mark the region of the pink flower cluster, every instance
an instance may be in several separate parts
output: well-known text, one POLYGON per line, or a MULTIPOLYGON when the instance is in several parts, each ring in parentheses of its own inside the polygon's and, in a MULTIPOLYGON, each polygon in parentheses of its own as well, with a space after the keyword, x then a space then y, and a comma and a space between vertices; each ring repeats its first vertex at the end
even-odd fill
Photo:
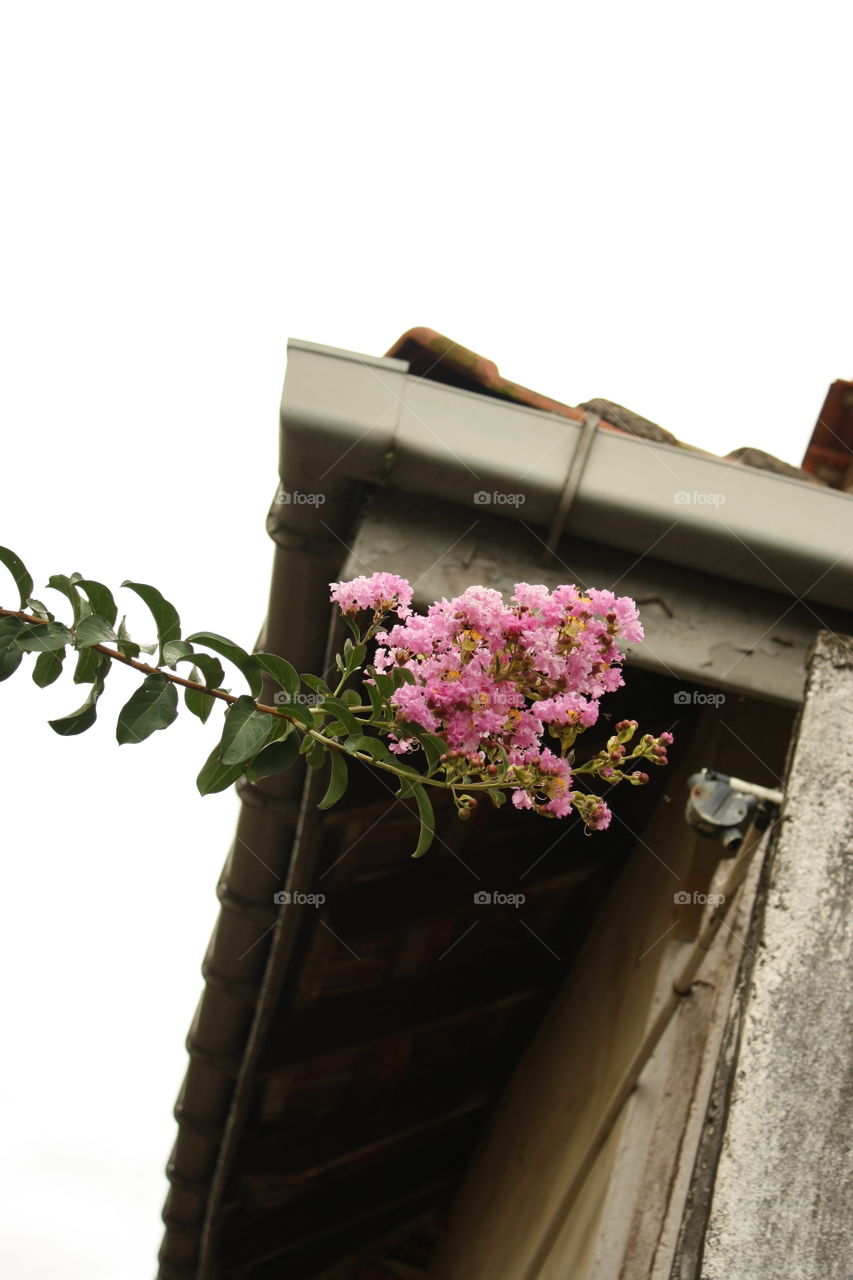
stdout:
POLYGON ((405 579, 389 573, 376 573, 369 577, 360 576, 350 581, 330 584, 332 602, 338 603, 343 613, 352 616, 362 610, 373 610, 378 613, 393 611, 401 618, 407 617, 411 611, 408 607, 412 598, 412 588, 405 579))
POLYGON ((455 757, 465 756, 476 770, 499 764, 513 787, 513 804, 561 818, 577 807, 589 827, 606 828, 611 817, 608 808, 598 797, 573 791, 572 767, 565 756, 578 734, 597 721, 600 697, 622 685, 620 640, 639 642, 644 636, 634 601, 605 590, 580 591, 575 585, 560 585, 553 590, 518 582, 508 604, 497 590, 475 586, 454 599, 437 601, 423 615, 410 612, 411 588, 403 580, 384 574, 333 586, 333 597, 347 612, 359 607, 395 610, 401 622, 376 634, 378 647, 374 662, 376 672, 388 672, 399 666, 411 671, 415 683, 402 685, 390 698, 401 728, 391 747, 399 754, 417 745, 414 739, 405 737, 405 722, 440 736, 455 757), (542 744, 546 731, 560 743, 560 755, 542 744))

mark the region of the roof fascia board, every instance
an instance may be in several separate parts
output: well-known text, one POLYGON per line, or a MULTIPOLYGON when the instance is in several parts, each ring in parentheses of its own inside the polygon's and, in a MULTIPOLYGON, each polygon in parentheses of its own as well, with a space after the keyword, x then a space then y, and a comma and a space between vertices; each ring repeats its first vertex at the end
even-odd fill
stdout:
MULTIPOLYGON (((550 526, 582 428, 564 417, 406 375, 404 361, 363 356, 301 342, 290 342, 282 408, 282 473, 288 485, 319 494, 352 481, 378 483, 392 476, 396 486, 430 498, 445 498, 481 512, 485 508, 541 529, 550 526)), ((596 434, 567 527, 580 537, 730 579, 844 608, 853 596, 853 496, 696 452, 604 430, 596 434)))
POLYGON ((792 607, 782 596, 645 558, 638 563, 630 553, 573 538, 561 542, 555 564, 543 565, 538 540, 509 521, 488 514, 473 522, 471 513, 449 504, 432 504, 429 524, 420 519, 408 495, 389 491, 375 496, 353 539, 351 556, 341 571, 344 577, 392 568, 415 584, 417 605, 459 594, 473 581, 509 594, 518 581, 539 581, 551 587, 566 581, 616 590, 638 600, 646 639, 630 653, 630 664, 667 675, 681 682, 682 701, 711 701, 698 685, 721 691, 750 695, 792 706, 802 701, 808 652, 820 623, 834 630, 851 630, 852 617, 819 606, 819 615, 799 602, 792 607))

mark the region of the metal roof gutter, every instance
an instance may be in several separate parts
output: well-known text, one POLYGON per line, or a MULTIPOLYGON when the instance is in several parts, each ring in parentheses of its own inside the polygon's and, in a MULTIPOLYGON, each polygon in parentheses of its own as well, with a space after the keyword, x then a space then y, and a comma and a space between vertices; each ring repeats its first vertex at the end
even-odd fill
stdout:
MULTIPOLYGON (((551 529, 584 427, 564 417, 410 376, 403 360, 373 358, 293 339, 289 344, 282 413, 288 428, 281 459, 294 502, 323 501, 328 484, 348 478, 375 484, 393 478, 394 486, 425 497, 440 497, 547 531, 551 529)), ((566 530, 575 536, 760 587, 847 609, 853 600, 853 496, 683 448, 601 430, 595 436, 567 516, 566 530)))

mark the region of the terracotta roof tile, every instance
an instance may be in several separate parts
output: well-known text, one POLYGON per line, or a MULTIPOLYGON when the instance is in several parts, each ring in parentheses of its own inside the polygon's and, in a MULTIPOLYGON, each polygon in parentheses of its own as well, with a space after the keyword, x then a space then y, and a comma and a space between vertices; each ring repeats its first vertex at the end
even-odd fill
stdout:
POLYGON ((817 479, 830 486, 848 492, 853 492, 853 381, 837 380, 831 384, 812 434, 803 462, 804 469, 817 479))

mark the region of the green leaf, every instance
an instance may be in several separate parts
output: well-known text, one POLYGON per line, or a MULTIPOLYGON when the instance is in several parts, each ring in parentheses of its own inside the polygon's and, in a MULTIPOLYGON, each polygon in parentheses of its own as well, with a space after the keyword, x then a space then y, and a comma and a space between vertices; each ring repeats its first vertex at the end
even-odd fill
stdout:
POLYGON ((292 733, 283 740, 271 743, 260 752, 246 769, 246 775, 250 782, 255 782, 265 777, 283 772, 294 764, 299 755, 299 739, 297 733, 292 733))
MULTIPOLYGON (((61 673, 65 655, 64 651, 42 652, 36 660, 32 673, 32 677, 37 686, 44 688, 53 683, 61 673)), ((94 654, 96 660, 101 655, 94 654)))
POLYGON ((104 618, 96 614, 91 614, 81 619, 76 628, 75 647, 81 650, 96 644, 111 644, 115 642, 117 637, 112 625, 104 618))
POLYGON ((394 690, 398 689, 404 684, 415 685, 415 676, 407 667, 395 667, 392 674, 392 678, 394 690))
POLYGON ((369 755, 375 760, 397 765, 397 762, 385 744, 380 740, 360 733, 352 735, 346 739, 344 744, 348 751, 357 751, 369 755))
POLYGON ((202 768, 196 781, 197 788, 202 796, 222 791, 226 789, 241 777, 245 771, 245 766, 241 764, 226 766, 222 763, 219 754, 218 743, 202 768))
POLYGON ((39 600, 29 597, 26 603, 27 607, 44 621, 51 622, 55 620, 53 614, 48 611, 46 606, 39 600))
POLYGON ((163 646, 169 641, 180 639, 180 620, 177 611, 171 603, 165 599, 159 591, 152 586, 125 580, 121 585, 134 591, 146 604, 155 620, 160 648, 160 661, 158 665, 162 665, 163 646))
POLYGON ((114 627, 117 619, 117 607, 111 591, 104 585, 97 581, 80 578, 76 585, 86 592, 92 611, 101 617, 106 619, 110 626, 114 627))
POLYGON ((329 750, 321 743, 309 738, 305 738, 300 749, 304 754, 308 765, 312 768, 319 768, 323 763, 329 750))
MULTIPOLYGON (((176 665, 183 661, 189 661, 193 663, 189 678, 197 683, 201 683, 210 689, 221 689, 224 682, 224 671, 218 660, 211 655, 195 653, 190 656, 178 657, 176 665)), ((188 709, 205 724, 210 715, 216 700, 211 696, 198 690, 185 689, 184 702, 188 709)))
POLYGON ((350 617, 346 615, 341 615, 341 619, 346 625, 350 631, 355 641, 360 642, 361 634, 358 624, 350 617))
POLYGON ((20 635, 24 632, 29 630, 31 625, 17 618, 0 618, 0 648, 10 644, 20 635))
POLYGON ((61 736, 72 736, 82 733, 94 724, 96 719, 95 699, 90 694, 85 703, 76 711, 62 718, 48 722, 51 728, 61 736))
POLYGON ((415 850, 411 856, 418 859, 425 854, 433 842, 435 835, 435 818, 432 804, 424 788, 420 786, 409 784, 408 790, 415 798, 419 812, 420 824, 420 830, 419 839, 415 850))
POLYGON ((16 671, 22 660, 22 652, 13 644, 0 648, 0 683, 8 678, 16 671))
POLYGON ((304 684, 315 692, 327 696, 333 694, 330 686, 320 678, 310 673, 302 673, 301 679, 304 684))
POLYGON ((361 697, 355 689, 345 689, 341 695, 341 700, 350 708, 362 705, 361 697))
POLYGON ((177 694, 175 686, 164 675, 157 673, 147 677, 119 713, 116 734, 119 744, 139 743, 156 731, 167 727, 177 718, 177 694))
POLYGON ((74 684, 85 684, 94 680, 103 659, 102 655, 94 648, 80 650, 73 678, 74 684))
POLYGON ((260 665, 254 656, 250 657, 246 651, 232 641, 216 633, 208 632, 198 632, 185 638, 190 642, 202 644, 220 654, 234 664, 246 678, 253 698, 257 699, 261 695, 262 681, 262 673, 260 665))
POLYGON ((322 700, 320 706, 335 716, 343 725, 347 734, 354 734, 361 732, 363 727, 346 705, 341 700, 334 697, 327 697, 322 700))
POLYGON ((14 579, 19 593, 21 610, 26 610, 28 597, 32 595, 34 585, 33 580, 20 558, 10 549, 0 546, 0 562, 8 568, 14 579))
POLYGON ((192 645, 186 641, 178 639, 167 641, 162 650, 161 665, 175 669, 178 661, 193 657, 192 645))
POLYGON ((243 696, 230 706, 225 718, 225 724, 219 749, 222 763, 226 766, 240 764, 252 759, 266 744, 269 738, 271 729, 271 717, 266 713, 258 712, 252 697, 243 696))
POLYGON ((270 723, 270 731, 268 740, 268 744, 285 738, 295 732, 295 728, 292 722, 281 716, 268 714, 267 717, 270 723))
POLYGON ((82 599, 75 582, 80 580, 78 575, 67 576, 61 574, 51 575, 46 586, 55 590, 66 596, 72 606, 74 626, 85 616, 92 612, 91 608, 86 600, 82 599))
POLYGON ((264 672, 271 676, 276 682, 288 695, 292 699, 299 693, 300 685, 300 678, 294 667, 281 656, 261 652, 251 655, 264 672))
POLYGON ((72 736, 82 733, 94 724, 96 719, 96 702, 103 691, 105 678, 110 668, 110 658, 102 657, 99 668, 88 697, 79 709, 65 717, 48 722, 51 728, 61 736, 72 736))
POLYGON ((318 722, 318 718, 312 715, 310 711, 301 703, 295 702, 277 702, 276 707, 277 711, 290 717, 299 722, 303 727, 308 729, 315 728, 318 722))
POLYGON ((208 654, 194 653, 177 658, 175 666, 186 660, 193 664, 193 671, 189 678, 203 684, 210 689, 222 689, 225 678, 223 668, 217 659, 208 654))
POLYGON ((401 737, 414 737, 422 747, 427 760, 427 768, 428 776, 434 772, 440 761, 440 756, 448 751, 448 745, 439 737, 426 731, 419 726, 405 721, 400 721, 399 728, 401 737))
POLYGON ((337 751, 330 751, 330 763, 331 769, 328 789, 316 808, 323 810, 330 808, 339 800, 346 790, 348 779, 348 774, 346 758, 343 754, 337 751))
POLYGON ((354 644, 350 639, 346 639, 344 645, 344 654, 346 658, 346 666, 351 672, 363 664, 366 654, 366 645, 362 643, 354 644))
POLYGON ((372 709, 372 723, 383 723, 387 721, 387 709, 384 703, 379 689, 373 684, 369 684, 365 683, 363 687, 366 693, 372 709))
POLYGON ((74 638, 72 632, 63 624, 54 622, 48 624, 29 627, 24 635, 19 635, 16 641, 19 648, 24 652, 40 652, 51 651, 63 648, 69 644, 73 644, 74 638))
POLYGON ((396 687, 392 678, 384 673, 371 671, 371 676, 374 682, 373 686, 365 686, 369 689, 374 686, 382 702, 386 704, 394 691, 396 687))
POLYGON ((141 646, 131 640, 126 628, 126 618, 123 616, 119 624, 116 646, 118 650, 123 656, 133 659, 138 659, 141 650, 141 646))
MULTIPOLYGON (((205 724, 213 708, 215 700, 211 695, 193 689, 185 688, 184 693, 184 702, 189 711, 199 718, 205 724)), ((194 665, 189 678, 199 683, 203 682, 201 675, 194 665)))

